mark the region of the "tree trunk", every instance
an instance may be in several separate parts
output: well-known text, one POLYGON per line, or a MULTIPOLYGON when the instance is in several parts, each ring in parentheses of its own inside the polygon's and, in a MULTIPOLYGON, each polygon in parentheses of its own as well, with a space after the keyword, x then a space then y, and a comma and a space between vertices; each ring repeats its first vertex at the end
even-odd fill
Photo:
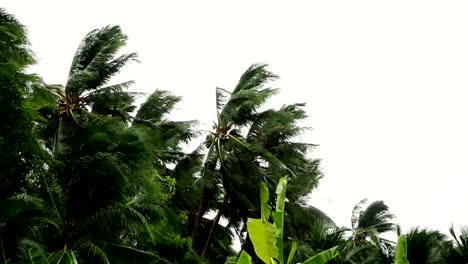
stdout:
POLYGON ((193 227, 191 236, 192 242, 192 248, 196 249, 197 240, 199 233, 199 231, 203 217, 208 209, 208 206, 210 198, 209 191, 205 188, 203 191, 202 199, 201 199, 197 213, 195 222, 193 227))
POLYGON ((220 218, 222 215, 221 209, 226 207, 229 199, 228 198, 226 194, 223 199, 223 203, 222 207, 218 210, 218 212, 216 216, 213 220, 213 223, 211 227, 207 238, 205 244, 202 254, 202 257, 206 257, 209 246, 211 243, 211 241, 214 231, 218 225, 220 218))

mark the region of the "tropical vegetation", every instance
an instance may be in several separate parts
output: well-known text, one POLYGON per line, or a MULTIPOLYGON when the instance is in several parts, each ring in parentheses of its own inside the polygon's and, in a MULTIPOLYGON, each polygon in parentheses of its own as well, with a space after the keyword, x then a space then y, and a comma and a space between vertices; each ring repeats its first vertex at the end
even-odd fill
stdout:
POLYGON ((265 110, 266 103, 279 91, 269 85, 278 78, 265 64, 253 64, 242 74, 233 89, 215 88, 217 114, 211 131, 200 131, 195 120, 171 120, 171 113, 181 98, 168 91, 156 90, 150 94, 136 93, 129 90, 134 81, 113 84, 112 79, 126 65, 137 61, 137 53, 120 54, 128 39, 119 26, 108 26, 90 31, 78 45, 65 84, 49 84, 28 69, 36 62, 25 28, 12 14, 0 8, 0 174, 0 263, 241 263, 319 263, 468 263, 468 228, 451 229, 446 233, 417 227, 402 235, 388 206, 382 201, 360 201, 352 211, 350 227, 338 226, 323 212, 309 204, 308 197, 323 176, 320 169, 320 160, 310 157, 316 145, 297 140, 307 127, 300 126, 307 116, 303 104, 292 104, 265 110), (388 233, 399 234, 398 242, 386 239, 388 233), (142 98, 146 99, 140 106, 135 102, 142 98), (188 152, 187 146, 197 146, 188 152))

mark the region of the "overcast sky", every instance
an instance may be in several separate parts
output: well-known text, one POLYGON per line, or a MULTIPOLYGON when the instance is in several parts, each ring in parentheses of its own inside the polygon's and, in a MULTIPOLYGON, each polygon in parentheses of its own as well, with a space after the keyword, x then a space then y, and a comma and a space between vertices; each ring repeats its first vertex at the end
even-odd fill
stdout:
POLYGON ((129 38, 128 51, 139 52, 141 63, 128 66, 118 78, 124 80, 133 79, 137 82, 134 89, 150 93, 156 89, 166 89, 185 98, 173 115, 173 119, 198 119, 205 126, 215 119, 215 86, 232 89, 240 76, 250 64, 261 62, 270 64, 270 69, 282 78, 273 85, 283 91, 270 104, 278 107, 285 103, 307 102, 307 124, 314 129, 301 137, 303 141, 320 144, 312 156, 322 159, 322 169, 325 176, 310 202, 330 215, 337 224, 349 226, 352 208, 360 199, 385 200, 405 231, 414 225, 445 230, 452 224, 468 224, 468 189, 465 183, 468 173, 468 1, 200 1, 32 1, 6 0, 1 4, 29 28, 31 43, 40 63, 33 69, 51 83, 64 83, 77 45, 89 30, 111 24, 120 24, 129 38))

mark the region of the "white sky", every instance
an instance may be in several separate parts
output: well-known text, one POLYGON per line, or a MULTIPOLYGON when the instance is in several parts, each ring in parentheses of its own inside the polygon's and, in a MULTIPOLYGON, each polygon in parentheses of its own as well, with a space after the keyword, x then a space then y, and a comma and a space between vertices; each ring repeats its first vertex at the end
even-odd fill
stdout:
POLYGON ((197 119, 208 126, 215 117, 214 95, 216 86, 232 89, 243 71, 252 63, 265 62, 270 64, 270 69, 282 78, 274 85, 282 88, 282 92, 273 102, 276 107, 286 103, 307 102, 308 125, 315 129, 302 137, 303 141, 320 144, 313 156, 323 160, 322 166, 325 177, 313 195, 312 203, 330 215, 337 224, 349 226, 351 209, 362 198, 385 200, 405 230, 414 225, 445 230, 452 224, 468 224, 468 194, 464 182, 468 175, 468 103, 468 1, 213 1, 30 1, 8 0, 1 4, 29 28, 30 38, 40 63, 34 69, 50 83, 65 83, 74 50, 82 38, 90 30, 110 24, 120 24, 129 38, 128 51, 138 51, 142 63, 129 66, 118 78, 124 80, 133 79, 137 81, 135 89, 148 92, 163 88, 185 98, 174 115, 174 119, 197 119))

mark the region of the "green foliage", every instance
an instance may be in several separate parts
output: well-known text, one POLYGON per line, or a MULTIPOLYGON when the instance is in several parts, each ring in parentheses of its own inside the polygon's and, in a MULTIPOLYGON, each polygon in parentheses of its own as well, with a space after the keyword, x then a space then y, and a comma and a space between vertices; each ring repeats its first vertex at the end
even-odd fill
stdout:
POLYGON ((407 256, 409 263, 416 263, 420 262, 427 263, 439 263, 443 262, 443 251, 445 246, 446 240, 446 236, 438 231, 426 230, 428 229, 412 228, 410 232, 406 234, 407 252, 407 256))
POLYGON ((237 264, 250 264, 251 262, 251 258, 246 252, 242 251, 237 262, 237 264))
POLYGON ((250 219, 247 223, 247 229, 254 245, 257 256, 265 263, 273 263, 272 259, 280 259, 279 250, 276 244, 278 230, 271 224, 267 222, 265 223, 260 219, 250 219))
POLYGON ((48 256, 46 252, 38 245, 34 245, 33 247, 29 248, 28 253, 28 259, 27 263, 32 264, 74 264, 78 263, 75 254, 71 251, 66 250, 66 248, 48 256))
POLYGON ((407 255, 407 237, 404 235, 403 235, 398 238, 398 241, 396 249, 395 260, 395 264, 409 264, 408 258, 407 255))
POLYGON ((6 68, 13 69, 20 67, 20 68, 33 63, 34 61, 30 47, 25 28, 13 15, 7 13, 5 9, 0 8, 0 66, 2 70, 6 68))
POLYGON ((331 248, 322 252, 317 254, 318 255, 313 256, 305 261, 303 264, 324 264, 331 260, 335 258, 339 255, 338 249, 337 245, 336 247, 331 248))
POLYGON ((438 231, 416 228, 399 237, 398 244, 383 238, 382 234, 396 231, 394 216, 383 201, 375 201, 364 208, 365 200, 358 203, 353 210, 350 228, 337 227, 326 214, 308 203, 307 197, 317 186, 321 178, 320 161, 309 156, 315 145, 296 141, 307 128, 300 125, 307 117, 303 104, 290 104, 266 110, 261 108, 280 90, 267 86, 279 77, 269 71, 266 64, 252 64, 242 75, 232 91, 216 87, 216 117, 213 128, 199 146, 190 152, 184 150, 200 133, 195 129, 196 121, 175 121, 170 119, 170 113, 182 97, 158 89, 138 108, 134 99, 142 94, 126 91, 135 82, 112 83, 112 79, 128 63, 136 60, 136 53, 120 54, 128 39, 119 26, 108 26, 88 32, 78 47, 71 64, 67 82, 61 85, 46 84, 39 76, 26 73, 26 68, 35 62, 24 26, 13 16, 0 7, 0 172, 0 262, 9 264, 148 263, 221 263, 249 263, 370 264, 459 263, 468 263, 468 231, 464 227, 458 232, 450 228, 451 239, 438 231), (238 255, 231 247, 236 234, 243 250, 238 255), (216 215, 213 219, 204 218, 209 211, 216 215))
POLYGON ((460 235, 457 236, 453 226, 449 228, 449 232, 451 236, 455 243, 449 245, 445 244, 445 251, 444 255, 447 263, 463 263, 468 261, 468 227, 461 227, 460 231, 460 235))
MULTIPOLYGON (((261 219, 249 219, 247 226, 248 231, 253 243, 257 256, 266 264, 284 263, 283 250, 283 234, 284 212, 286 199, 287 177, 282 177, 279 182, 276 191, 276 204, 275 211, 271 212, 271 208, 268 204, 268 189, 263 183, 261 186, 261 219), (274 223, 268 222, 271 214, 274 223)), ((338 247, 333 247, 311 257, 303 263, 316 264, 323 264, 339 256, 338 247)), ((294 256, 297 246, 295 242, 293 244, 286 263, 291 263, 294 258, 294 256)), ((244 258, 242 263, 250 263, 250 258, 248 261, 244 258)), ((243 251, 240 255, 249 255, 243 251)))
POLYGON ((261 219, 249 219, 247 223, 247 229, 252 240, 257 256, 265 263, 273 263, 276 261, 283 262, 282 245, 282 233, 283 231, 282 226, 283 220, 284 200, 286 178, 282 178, 278 186, 277 191, 279 195, 277 202, 277 211, 271 212, 271 208, 268 204, 269 197, 268 188, 262 183, 260 192, 261 198, 261 219), (274 221, 273 224, 269 222, 270 216, 271 214, 274 221))

